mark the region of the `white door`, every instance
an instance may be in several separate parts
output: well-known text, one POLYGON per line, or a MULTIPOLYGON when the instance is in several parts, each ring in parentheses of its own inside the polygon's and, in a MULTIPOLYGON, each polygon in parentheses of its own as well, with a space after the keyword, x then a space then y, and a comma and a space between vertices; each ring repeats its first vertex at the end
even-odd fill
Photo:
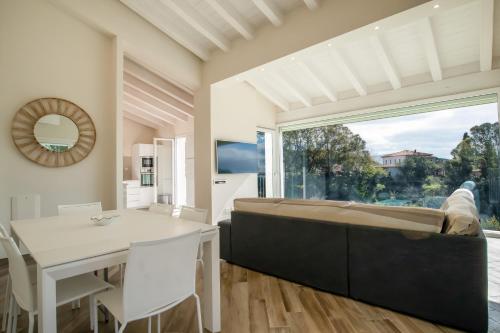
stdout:
POLYGON ((175 203, 175 139, 154 138, 154 168, 155 172, 154 183, 154 202, 157 203, 157 202, 171 204, 175 203))

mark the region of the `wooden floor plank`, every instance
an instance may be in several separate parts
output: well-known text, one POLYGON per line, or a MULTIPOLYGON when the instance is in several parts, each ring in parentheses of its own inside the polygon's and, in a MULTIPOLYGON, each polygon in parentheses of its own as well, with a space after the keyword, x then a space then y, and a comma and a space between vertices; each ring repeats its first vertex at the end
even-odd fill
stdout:
MULTIPOLYGON (((458 333, 461 332, 388 310, 366 304, 347 298, 320 291, 222 262, 221 267, 221 289, 222 333, 331 333, 458 333)), ((161 333, 198 333, 194 298, 190 298, 174 308, 161 315, 161 333)), ((72 310, 70 304, 57 308, 59 332, 70 333, 89 333, 88 302, 83 298, 80 309, 72 310)), ((147 332, 147 320, 140 320, 127 325, 126 333, 147 332)), ((8 271, 6 263, 0 262, 0 291, 4 290, 8 271)), ((114 333, 113 319, 109 323, 99 322, 99 333, 114 333)), ((27 317, 24 312, 19 318, 18 332, 27 332, 27 317)), ((203 298, 201 270, 198 266, 197 285, 197 292, 203 298)), ((118 280, 117 271, 113 269, 111 279, 115 284, 118 280)), ((4 293, 0 293, 0 304, 3 304, 4 293)), ((153 320, 153 332, 156 332, 156 320, 153 320)))

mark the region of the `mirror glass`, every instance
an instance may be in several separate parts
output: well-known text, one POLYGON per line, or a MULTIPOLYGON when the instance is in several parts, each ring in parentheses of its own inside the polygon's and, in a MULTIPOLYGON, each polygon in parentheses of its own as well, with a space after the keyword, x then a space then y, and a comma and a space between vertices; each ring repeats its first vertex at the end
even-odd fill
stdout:
POLYGON ((35 125, 34 130, 34 134, 37 141, 44 147, 53 152, 63 152, 68 150, 74 146, 78 139, 79 133, 77 126, 72 120, 65 116, 54 114, 50 114, 40 118, 35 125))

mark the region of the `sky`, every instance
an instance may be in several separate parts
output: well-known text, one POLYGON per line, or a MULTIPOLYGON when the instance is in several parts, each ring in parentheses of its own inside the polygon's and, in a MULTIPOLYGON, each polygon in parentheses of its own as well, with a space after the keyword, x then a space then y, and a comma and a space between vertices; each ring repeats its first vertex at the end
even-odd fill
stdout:
POLYGON ((407 149, 430 153, 441 158, 451 158, 451 152, 461 140, 464 133, 474 126, 487 122, 493 123, 498 121, 498 112, 496 103, 445 110, 439 111, 370 121, 346 124, 349 129, 363 138, 367 144, 367 148, 373 157, 407 149))

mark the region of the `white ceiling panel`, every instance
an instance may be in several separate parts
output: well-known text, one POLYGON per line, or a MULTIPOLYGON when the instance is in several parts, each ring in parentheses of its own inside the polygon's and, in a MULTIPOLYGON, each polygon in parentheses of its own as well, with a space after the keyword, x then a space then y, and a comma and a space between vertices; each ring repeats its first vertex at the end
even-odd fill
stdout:
POLYGON ((388 50, 395 62, 398 71, 402 78, 416 75, 428 71, 428 67, 425 54, 419 34, 417 24, 413 22, 397 28, 389 30, 383 33, 383 37, 386 42, 388 50))
POLYGON ((432 22, 436 42, 439 47, 439 54, 442 67, 445 68, 453 67, 473 62, 478 61, 479 57, 479 47, 480 25, 480 3, 476 1, 464 6, 459 7, 441 14, 434 16, 432 22))
POLYGON ((353 68, 366 85, 374 85, 388 80, 381 66, 376 57, 373 49, 369 42, 369 39, 365 39, 357 41, 345 45, 341 50, 345 57, 354 68, 353 68))

